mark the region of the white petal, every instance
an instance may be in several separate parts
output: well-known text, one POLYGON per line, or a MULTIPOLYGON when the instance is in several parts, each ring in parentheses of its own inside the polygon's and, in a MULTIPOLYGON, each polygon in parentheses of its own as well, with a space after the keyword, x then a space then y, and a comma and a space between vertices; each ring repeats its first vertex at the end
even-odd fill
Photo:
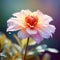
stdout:
POLYGON ((20 29, 15 27, 17 26, 9 26, 11 27, 7 28, 7 32, 10 31, 16 31, 20 29))
POLYGON ((39 50, 36 51, 40 52, 45 52, 45 50, 43 49, 39 50))
POLYGON ((20 12, 15 12, 17 13, 13 13, 12 15, 17 17, 20 16, 20 12))
POLYGON ((12 18, 14 17, 10 18, 7 22, 7 25, 10 26, 11 25, 15 25, 25 27, 23 23, 19 20, 16 18, 12 18))
POLYGON ((16 12, 18 13, 14 13, 13 16, 17 16, 15 17, 19 18, 25 17, 25 14, 22 12, 16 12))
POLYGON ((8 25, 7 31, 12 31, 21 30, 19 29, 25 28, 24 24, 15 18, 10 18, 7 22, 7 27, 8 25))
POLYGON ((48 27, 49 32, 54 33, 56 28, 54 27, 56 26, 50 25, 48 27))
POLYGON ((29 33, 27 34, 33 35, 31 34, 36 34, 38 32, 36 30, 32 30, 29 28, 28 28, 25 30, 29 33))
POLYGON ((29 55, 33 55, 35 53, 33 51, 29 51, 28 54, 29 55))
POLYGON ((47 39, 51 36, 53 35, 49 32, 49 33, 46 31, 40 31, 40 35, 41 34, 43 38, 47 38, 47 39))
POLYGON ((33 35, 32 34, 32 38, 36 41, 37 44, 41 43, 42 39, 43 40, 42 36, 38 33, 33 35))
POLYGON ((22 10, 19 12, 14 13, 13 16, 15 16, 19 18, 20 17, 21 17, 31 14, 31 12, 28 8, 27 10, 22 10))
POLYGON ((33 12, 33 16, 34 15, 42 16, 43 14, 40 10, 36 10, 38 11, 33 12))
POLYGON ((20 40, 24 40, 23 39, 28 37, 28 34, 27 33, 23 31, 19 31, 18 34, 18 38, 19 36, 20 40))
POLYGON ((41 37, 48 38, 51 36, 52 38, 52 33, 54 33, 56 28, 52 25, 49 25, 48 27, 43 30, 39 30, 41 35, 43 36, 41 37))
POLYGON ((39 17, 38 24, 44 25, 48 25, 52 20, 53 22, 53 18, 50 16, 43 14, 37 16, 39 17))
POLYGON ((47 15, 43 15, 43 20, 47 21, 45 22, 49 22, 53 21, 52 17, 47 15))
POLYGON ((42 49, 42 46, 37 46, 36 48, 37 50, 42 49))
POLYGON ((20 11, 26 15, 30 15, 32 12, 28 9, 26 10, 22 10, 20 11))
POLYGON ((52 48, 48 48, 47 50, 54 53, 57 53, 60 52, 56 49, 52 48))

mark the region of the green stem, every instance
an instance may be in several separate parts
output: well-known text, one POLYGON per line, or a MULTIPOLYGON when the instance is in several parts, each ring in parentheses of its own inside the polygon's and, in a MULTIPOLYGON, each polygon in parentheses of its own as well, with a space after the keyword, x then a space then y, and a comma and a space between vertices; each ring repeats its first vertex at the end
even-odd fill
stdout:
POLYGON ((24 54, 23 60, 26 60, 27 50, 28 48, 29 38, 28 36, 26 47, 25 52, 25 56, 24 54))

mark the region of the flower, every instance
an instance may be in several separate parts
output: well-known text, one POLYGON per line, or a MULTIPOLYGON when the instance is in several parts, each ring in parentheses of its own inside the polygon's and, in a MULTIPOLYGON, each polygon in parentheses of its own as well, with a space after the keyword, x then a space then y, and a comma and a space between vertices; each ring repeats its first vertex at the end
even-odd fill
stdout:
POLYGON ((36 42, 38 44, 44 39, 42 38, 46 38, 49 39, 47 38, 52 37, 52 35, 55 31, 56 27, 55 29, 55 26, 51 25, 50 22, 53 21, 52 17, 48 16, 49 15, 44 14, 39 10, 38 10, 34 12, 32 12, 28 9, 26 10, 22 10, 19 12, 14 13, 13 15, 14 16, 10 18, 7 22, 7 27, 8 25, 7 31, 19 31, 18 34, 18 38, 19 36, 20 40, 24 40, 22 39, 29 37, 33 38, 36 42))

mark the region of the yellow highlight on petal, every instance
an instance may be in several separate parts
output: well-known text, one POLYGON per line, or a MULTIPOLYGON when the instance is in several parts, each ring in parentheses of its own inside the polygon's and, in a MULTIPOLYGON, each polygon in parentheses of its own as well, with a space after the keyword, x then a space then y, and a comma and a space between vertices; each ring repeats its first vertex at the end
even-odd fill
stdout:
MULTIPOLYGON (((34 45, 36 44, 36 40, 35 42, 31 37, 29 40, 29 46, 34 45)), ((20 42, 22 42, 22 46, 25 46, 27 42, 27 38, 24 39, 20 42)))

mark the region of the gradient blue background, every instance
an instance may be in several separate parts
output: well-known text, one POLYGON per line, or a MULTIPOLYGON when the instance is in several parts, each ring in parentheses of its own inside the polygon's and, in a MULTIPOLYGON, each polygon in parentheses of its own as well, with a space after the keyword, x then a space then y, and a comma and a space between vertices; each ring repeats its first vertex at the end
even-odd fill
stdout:
POLYGON ((46 38, 42 43, 43 45, 43 43, 48 45, 48 47, 52 47, 57 49, 60 50, 60 0, 0 0, 0 31, 4 32, 7 36, 9 38, 13 40, 13 42, 16 42, 13 37, 11 33, 10 35, 7 31, 6 33, 7 25, 7 21, 11 16, 12 18, 12 14, 19 11, 23 9, 30 9, 32 11, 40 10, 44 13, 49 15, 53 17, 52 18, 55 20, 51 23, 56 26, 56 31, 54 35, 52 36, 54 37, 46 40, 46 38))

